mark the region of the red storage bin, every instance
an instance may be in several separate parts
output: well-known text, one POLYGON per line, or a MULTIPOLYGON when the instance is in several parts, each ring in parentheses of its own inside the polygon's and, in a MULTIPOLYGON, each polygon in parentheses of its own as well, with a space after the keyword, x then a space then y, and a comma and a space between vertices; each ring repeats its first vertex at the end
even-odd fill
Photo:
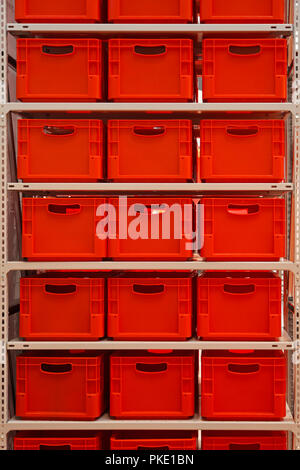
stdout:
POLYGON ((284 353, 280 351, 203 351, 202 356, 201 387, 201 414, 203 418, 214 420, 277 420, 286 416, 286 359, 284 353))
POLYGON ((106 257, 107 251, 107 240, 103 240, 99 239, 96 232, 98 223, 102 218, 97 215, 97 209, 100 205, 105 204, 106 200, 98 198, 23 198, 23 225, 22 248, 23 257, 35 260, 97 260, 106 257))
POLYGON ((91 340, 95 341, 104 336, 104 278, 79 278, 75 275, 63 278, 57 277, 26 277, 20 279, 20 337, 30 340, 60 341, 91 340))
POLYGON ((192 333, 192 281, 191 277, 168 277, 162 273, 159 277, 147 277, 142 273, 138 276, 133 273, 129 273, 123 277, 108 279, 108 336, 118 340, 184 340, 191 337, 192 333))
POLYGON ((193 18, 193 0, 143 0, 142 2, 138 0, 108 0, 108 21, 116 23, 185 23, 192 22, 193 18))
POLYGON ((273 273, 253 272, 208 272, 197 279, 198 285, 198 309, 197 332, 200 338, 210 340, 264 340, 277 338, 281 336, 281 278, 273 273))
POLYGON ((195 408, 195 360, 194 353, 184 352, 168 354, 130 353, 122 353, 116 352, 111 355, 110 361, 110 415, 115 418, 122 419, 183 419, 193 417, 195 408))
POLYGON ((32 450, 37 451, 41 450, 54 451, 98 450, 102 450, 102 439, 100 433, 67 431, 63 432, 54 432, 44 431, 32 432, 20 431, 22 432, 17 432, 14 438, 14 450, 32 450))
POLYGON ((200 0, 200 19, 201 23, 284 23, 285 19, 285 0, 225 0, 200 0))
POLYGON ((17 22, 38 23, 46 22, 44 23, 91 23, 100 22, 102 15, 102 0, 36 0, 15 0, 15 18, 17 22))
POLYGON ((22 101, 39 102, 92 102, 102 99, 102 42, 97 39, 55 39, 49 38, 39 39, 32 38, 28 39, 17 39, 17 99, 22 101))
POLYGON ((108 179, 115 181, 167 182, 185 182, 193 179, 193 149, 192 122, 187 120, 112 120, 108 122, 108 179))
POLYGON ((16 380, 16 416, 26 419, 73 420, 93 420, 99 417, 104 412, 105 406, 104 381, 104 354, 78 356, 69 354, 57 355, 38 356, 26 354, 17 357, 16 380))
POLYGON ((133 198, 123 199, 111 198, 108 202, 115 209, 109 213, 110 225, 114 231, 116 228, 116 233, 110 234, 108 241, 108 257, 118 260, 185 260, 192 257, 192 249, 190 248, 192 235, 192 217, 193 203, 192 199, 160 198, 133 198), (143 238, 133 239, 130 235, 130 224, 136 224, 137 216, 140 218, 141 226, 141 235, 149 238, 143 238), (170 227, 169 238, 163 238, 168 226, 168 218, 170 221, 170 227), (185 205, 190 205, 191 210, 187 213, 184 208, 185 205), (176 233, 181 224, 182 229, 181 234, 176 233), (123 228, 120 234, 120 227, 124 227, 123 228), (154 237, 152 232, 156 232, 154 237), (174 211, 170 210, 174 207, 174 211), (122 233, 125 229, 126 233, 122 233))
POLYGON ((285 174, 285 127, 284 120, 202 120, 200 125, 201 131, 201 153, 198 168, 200 172, 198 179, 207 182, 280 182, 284 180, 285 174))
POLYGON ((210 450, 214 451, 219 450, 231 450, 246 451, 255 450, 253 451, 262 450, 287 450, 287 433, 282 431, 256 432, 258 431, 202 431, 202 450, 210 450))
POLYGON ((203 39, 203 100, 207 102, 284 102, 287 98, 287 41, 283 39, 258 39, 203 39))
POLYGON ((18 124, 18 178, 26 182, 96 182, 103 178, 104 155, 103 140, 103 123, 99 120, 53 120, 19 119, 18 124))
POLYGON ((204 206, 204 245, 201 251, 201 256, 209 260, 277 260, 285 255, 286 226, 285 205, 285 200, 277 198, 221 198, 217 199, 213 198, 204 198, 200 201, 204 206))
POLYGON ((179 102, 192 101, 194 96, 194 74, 193 51, 193 41, 189 39, 109 39, 108 43, 109 51, 108 96, 109 100, 118 101, 170 102, 174 101, 179 102))
POLYGON ((113 433, 110 439, 110 450, 158 450, 162 451, 169 450, 197 450, 197 432, 175 431, 129 431, 125 432, 121 432, 113 433))

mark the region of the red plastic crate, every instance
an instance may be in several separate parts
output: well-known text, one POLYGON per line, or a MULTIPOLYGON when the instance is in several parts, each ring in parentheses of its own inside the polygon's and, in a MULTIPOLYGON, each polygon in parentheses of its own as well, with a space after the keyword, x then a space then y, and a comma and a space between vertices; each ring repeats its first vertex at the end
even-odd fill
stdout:
POLYGON ((198 181, 213 182, 280 182, 284 180, 285 174, 285 125, 284 120, 202 120, 200 125, 201 131, 201 153, 198 165, 199 172, 198 181))
POLYGON ((80 278, 71 276, 62 278, 56 277, 26 277, 20 279, 20 337, 30 340, 61 341, 76 340, 95 341, 104 336, 104 279, 98 278, 80 278))
POLYGON ((93 23, 101 21, 102 13, 102 0, 36 0, 15 0, 15 18, 17 22, 34 23, 61 23, 93 23))
POLYGON ((194 96, 194 75, 193 52, 193 41, 189 39, 109 39, 108 44, 109 51, 108 80, 108 99, 115 101, 133 102, 137 101, 152 102, 181 102, 192 101, 194 96))
POLYGON ((129 273, 126 277, 108 279, 108 336, 118 340, 184 340, 191 337, 192 333, 192 278, 170 278, 162 277, 144 278, 142 272, 139 277, 129 273))
POLYGON ((203 198, 200 203, 204 205, 204 245, 201 251, 201 256, 207 259, 228 260, 277 260, 285 255, 286 228, 285 203, 285 199, 273 198, 221 198, 217 199, 213 198, 203 198))
POLYGON ((23 225, 22 248, 23 257, 35 260, 97 260, 106 257, 107 251, 107 241, 99 239, 96 232, 98 223, 102 218, 97 215, 97 209, 100 205, 105 204, 106 200, 98 198, 23 198, 23 225))
POLYGON ((285 19, 285 0, 220 0, 200 0, 200 19, 201 23, 284 23, 285 19))
POLYGON ((183 419, 193 417, 195 409, 195 360, 194 353, 176 353, 168 354, 122 353, 116 352, 111 355, 110 360, 110 415, 115 418, 122 419, 183 419))
POLYGON ((214 451, 219 450, 255 451, 260 450, 287 450, 287 433, 282 431, 256 432, 258 431, 202 431, 202 450, 210 450, 214 451))
POLYGON ((18 178, 26 182, 96 182, 103 178, 104 155, 103 138, 103 123, 99 120, 53 120, 19 119, 18 124, 18 178))
POLYGON ((67 431, 63 432, 54 432, 44 431, 32 432, 20 431, 22 432, 17 432, 14 438, 14 450, 32 450, 37 451, 41 450, 54 451, 65 451, 88 450, 102 450, 102 439, 100 433, 67 431))
POLYGON ((198 285, 197 297, 198 301, 198 309, 197 332, 200 338, 210 340, 261 340, 274 339, 281 336, 281 278, 273 273, 255 272, 208 272, 197 279, 198 285))
POLYGON ((102 42, 97 39, 53 39, 49 38, 39 39, 32 38, 28 39, 17 39, 17 99, 22 101, 39 102, 92 102, 102 99, 102 42))
POLYGON ((285 102, 287 98, 287 41, 283 39, 258 39, 203 39, 203 100, 207 102, 285 102))
POLYGON ((104 354, 75 356, 67 354, 57 355, 38 356, 26 354, 17 357, 16 380, 16 416, 25 419, 74 420, 93 420, 99 417, 104 412, 105 406, 104 381, 104 354))
POLYGON ((145 0, 141 1, 137 0, 108 0, 108 21, 116 23, 185 23, 192 22, 193 18, 193 0, 145 0))
POLYGON ((121 432, 113 433, 110 439, 110 449, 113 450, 158 450, 162 451, 167 450, 197 450, 197 432, 173 431, 129 431, 125 432, 121 432))
POLYGON ((108 122, 108 179, 114 181, 169 182, 185 182, 193 179, 193 149, 192 122, 187 120, 112 120, 108 122))
POLYGON ((202 356, 201 387, 201 414, 203 418, 214 420, 278 420, 286 416, 286 359, 284 353, 280 351, 247 351, 243 352, 237 351, 203 351, 202 356))
POLYGON ((118 260, 185 260, 192 257, 192 250, 189 245, 192 237, 192 209, 185 214, 184 205, 193 205, 192 199, 150 198, 128 198, 127 200, 114 198, 108 200, 109 204, 113 206, 116 211, 109 213, 109 219, 111 227, 116 230, 116 233, 110 234, 108 241, 108 257, 118 260), (145 227, 144 234, 142 228, 142 235, 149 238, 145 239, 141 238, 135 239, 130 238, 129 228, 131 223, 136 221, 139 216, 141 224, 145 227), (180 239, 174 227, 178 228, 177 212, 175 215, 171 209, 174 204, 174 212, 181 207, 182 219, 182 236, 180 239), (163 230, 167 229, 167 219, 170 219, 170 238, 163 238, 164 234, 163 230), (123 226, 127 234, 119 230, 119 226, 123 226), (154 231, 157 238, 155 238, 152 233, 154 231), (142 212, 147 209, 147 213, 142 212), (131 215, 134 213, 138 215, 131 215))

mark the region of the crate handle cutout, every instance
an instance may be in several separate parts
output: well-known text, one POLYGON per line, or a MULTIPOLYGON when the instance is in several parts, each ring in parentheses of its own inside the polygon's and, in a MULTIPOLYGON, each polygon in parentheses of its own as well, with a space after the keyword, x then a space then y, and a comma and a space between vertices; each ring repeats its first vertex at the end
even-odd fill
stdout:
POLYGON ((39 447, 39 450, 46 451, 54 451, 59 450, 63 451, 66 450, 71 450, 71 446, 69 445, 42 445, 42 443, 39 447))
POLYGON ((170 447, 168 446, 153 447, 149 446, 148 447, 146 446, 139 446, 138 445, 137 450, 170 450, 170 447))
POLYGON ((241 205, 229 204, 227 209, 230 214, 235 215, 249 215, 256 214, 259 212, 260 206, 257 204, 241 205))
POLYGON ((254 350, 229 350, 230 353, 237 354, 252 354, 256 351, 254 350))
POLYGON ((261 447, 260 444, 237 444, 231 443, 233 444, 229 444, 229 450, 246 450, 244 451, 251 450, 260 450, 261 447))
POLYGON ((169 368, 168 367, 166 363, 153 364, 149 364, 137 363, 136 366, 136 370, 141 372, 152 373, 164 372, 165 371, 169 368))
POLYGON ((250 374, 257 373, 260 369, 260 368, 259 364, 228 364, 228 370, 233 373, 242 374, 250 374))
POLYGON ((144 285, 134 284, 133 286, 133 290, 135 293, 142 294, 159 294, 165 291, 165 286, 163 285, 144 285))
POLYGON ((133 133, 138 136, 150 136, 148 137, 156 136, 160 136, 165 134, 166 132, 166 128, 163 126, 155 126, 149 127, 135 126, 133 129, 133 133))
POLYGON ((152 56, 157 55, 161 55, 166 53, 166 46, 163 45, 159 46, 146 46, 136 45, 134 48, 135 53, 141 55, 152 56))
POLYGON ((79 214, 81 210, 81 206, 78 204, 69 205, 49 204, 48 207, 48 211, 51 213, 62 215, 75 215, 79 214))
POLYGON ((173 353, 173 350, 171 349, 169 350, 148 350, 149 353, 154 354, 169 354, 173 353))
POLYGON ((59 46, 43 45, 42 48, 43 53, 50 55, 68 55, 73 53, 74 51, 74 46, 72 45, 59 46))
POLYGON ((233 127, 228 127, 226 131, 228 135, 235 137, 248 136, 256 136, 258 133, 258 127, 256 126, 252 126, 243 128, 233 127))
POLYGON ((68 373, 72 371, 72 364, 50 364, 45 363, 41 364, 41 370, 44 372, 56 374, 59 374, 68 373))
POLYGON ((234 55, 246 56, 249 55, 258 55, 261 51, 261 46, 259 45, 248 46, 236 45, 230 45, 229 48, 229 52, 234 55))
POLYGON ((46 284, 45 287, 45 292, 51 294, 59 295, 66 294, 72 294, 76 292, 77 290, 77 286, 75 285, 54 285, 46 284))
POLYGON ((49 126, 44 126, 43 131, 44 134, 48 136, 59 136, 74 135, 75 131, 75 128, 72 126, 65 127, 49 126))
POLYGON ((150 205, 136 204, 134 206, 134 211, 136 212, 145 213, 145 209, 148 211, 152 211, 150 212, 154 215, 159 215, 165 213, 168 209, 168 207, 163 204, 159 205, 158 203, 159 208, 154 208, 150 205))
POLYGON ((244 285, 236 285, 224 284, 223 289, 225 293, 232 294, 249 294, 255 292, 255 286, 254 284, 244 285))

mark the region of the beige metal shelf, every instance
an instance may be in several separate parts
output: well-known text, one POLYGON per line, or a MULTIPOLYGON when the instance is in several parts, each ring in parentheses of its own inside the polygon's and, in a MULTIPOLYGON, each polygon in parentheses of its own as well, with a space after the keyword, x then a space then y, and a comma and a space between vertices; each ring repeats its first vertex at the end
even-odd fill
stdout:
POLYGON ((60 193, 82 192, 125 193, 145 193, 149 192, 184 193, 212 194, 218 192, 226 193, 253 194, 269 194, 273 196, 293 191, 294 187, 293 183, 114 183, 110 182, 104 183, 102 182, 96 183, 19 183, 8 183, 7 188, 9 191, 32 192, 46 191, 60 193))
POLYGON ((292 24, 108 24, 33 24, 7 23, 7 31, 16 36, 20 35, 22 36, 32 34, 70 33, 83 34, 95 34, 104 36, 139 34, 159 34, 164 33, 168 35, 180 35, 184 34, 200 36, 218 33, 228 33, 232 32, 242 34, 257 33, 288 36, 292 34, 294 29, 292 24))
POLYGON ((251 270, 258 271, 262 270, 287 271, 294 272, 298 269, 293 262, 285 260, 276 262, 248 262, 244 261, 232 262, 188 261, 110 261, 66 262, 38 262, 16 261, 10 261, 5 264, 4 272, 15 271, 40 270, 69 270, 73 271, 80 270, 126 270, 151 270, 155 271, 174 270, 234 270, 251 270))
POLYGON ((49 112, 53 111, 64 112, 71 111, 86 112, 111 113, 148 112, 146 111, 157 112, 192 113, 196 114, 223 111, 243 112, 247 111, 267 113, 277 112, 284 113, 296 113, 296 106, 291 103, 198 103, 118 103, 108 102, 86 103, 35 103, 11 102, 3 105, 4 112, 14 112, 18 113, 27 112, 49 112))
POLYGON ((95 431, 102 430, 186 430, 229 430, 282 431, 288 431, 295 432, 296 427, 290 411, 287 406, 287 415, 282 421, 209 421, 202 419, 198 416, 188 420, 119 420, 111 419, 107 413, 100 418, 94 421, 35 421, 23 420, 16 418, 9 420, 5 427, 7 432, 19 430, 91 430, 95 431))
POLYGON ((227 349, 234 350, 246 349, 267 350, 294 350, 294 344, 288 334, 284 331, 282 337, 275 341, 205 341, 194 339, 186 341, 114 341, 107 339, 92 342, 86 341, 24 341, 18 338, 12 340, 7 343, 7 350, 83 350, 146 350, 156 348, 159 350, 165 349, 180 350, 223 350, 227 349))

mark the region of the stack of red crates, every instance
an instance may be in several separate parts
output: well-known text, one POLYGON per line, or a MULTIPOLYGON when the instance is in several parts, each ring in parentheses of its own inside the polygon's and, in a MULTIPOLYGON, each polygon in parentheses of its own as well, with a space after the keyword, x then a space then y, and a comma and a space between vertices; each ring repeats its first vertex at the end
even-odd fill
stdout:
MULTIPOLYGON (((115 353, 111 356, 110 383, 110 416, 119 419, 181 419, 193 417, 195 409, 195 354, 157 351, 142 353, 115 353)), ((181 102, 194 100, 194 80, 193 41, 189 39, 111 39, 108 43, 108 99, 114 101, 137 102, 170 101, 181 102)), ((191 279, 179 275, 171 276, 135 273, 108 280, 108 335, 116 339, 156 340, 173 338, 184 340, 192 335, 191 279)), ((184 182, 193 180, 193 141, 191 120, 159 120, 136 121, 109 121, 108 126, 108 179, 112 181, 184 182)), ((157 239, 124 240, 118 228, 115 238, 109 238, 108 256, 116 260, 186 260, 192 257, 192 250, 186 248, 185 241, 176 239, 174 232, 164 241, 160 227, 157 239)), ((109 5, 109 20, 115 22, 134 21, 187 22, 192 20, 192 2, 129 2, 111 1, 109 5)), ((141 213, 148 223, 148 234, 153 230, 153 226, 173 204, 178 204, 183 211, 184 205, 193 205, 192 199, 161 198, 131 198, 124 202, 110 198, 109 203, 116 209, 112 221, 118 226, 128 206, 133 214, 143 206, 141 213)), ((167 441, 153 434, 152 440, 129 445, 125 435, 117 448, 151 448, 154 444, 172 449, 177 446, 169 436, 167 441)), ((134 218, 128 217, 128 226, 134 218)), ((175 219, 171 214, 171 227, 175 219)), ((192 232, 192 215, 190 228, 192 232)))
MULTIPOLYGON (((107 407, 107 385, 106 354, 98 352, 57 352, 27 353, 16 358, 16 415, 22 419, 39 420, 94 420, 100 417, 107 407)), ((105 282, 103 276, 84 273, 50 273, 22 278, 20 282, 20 334, 25 340, 64 341, 97 341, 105 335, 105 282)), ((29 38, 17 40, 17 98, 22 101, 37 102, 95 102, 103 99, 104 62, 102 41, 92 38, 29 38)), ((20 119, 18 123, 18 177, 25 182, 96 182, 104 178, 104 122, 94 119, 20 119)), ((96 237, 97 208, 106 201, 99 198, 23 198, 23 256, 29 259, 54 261, 101 259, 107 256, 106 242, 96 237)), ((16 20, 21 22, 76 23, 97 23, 104 19, 104 2, 100 0, 84 0, 77 2, 66 0, 47 0, 40 2, 29 0, 15 0, 16 20)), ((13 448, 23 450, 97 450, 103 448, 102 436, 98 433, 69 432, 17 433, 13 448)))
MULTIPOLYGON (((98 341, 106 336, 115 341, 187 341, 196 330, 200 341, 270 341, 281 336, 281 279, 271 272, 206 272, 197 277, 179 272, 145 272, 106 275, 99 273, 47 273, 20 279, 20 336, 29 341, 98 341)), ((182 183, 195 181, 205 183, 279 183, 285 180, 285 122, 279 119, 200 119, 200 151, 196 162, 195 127, 190 119, 166 117, 149 119, 22 119, 18 120, 18 177, 25 182, 99 182, 182 183)), ((17 358, 16 415, 24 419, 47 420, 96 420, 106 410, 109 390, 109 413, 112 419, 191 419, 198 409, 197 400, 198 355, 192 351, 152 350, 115 352, 108 359, 104 353, 83 353, 23 354, 17 358)), ((108 52, 106 61, 103 41, 93 38, 22 38, 17 40, 17 98, 22 101, 37 102, 191 102, 196 99, 194 43, 190 38, 117 38, 107 40, 108 52)), ((23 258, 34 261, 97 261, 105 259, 133 261, 190 260, 194 253, 191 242, 196 219, 195 208, 199 201, 186 196, 111 198, 84 196, 23 198, 23 258), (171 211, 170 225, 181 229, 187 239, 178 239, 174 230, 168 240, 163 238, 164 215, 176 204, 185 215, 185 220, 179 222, 171 211), (138 213, 144 220, 148 238, 132 239, 124 237, 121 221, 129 209, 124 228, 128 231, 138 213), (103 216, 108 213, 108 239, 104 230, 103 216), (150 238, 157 220, 159 237, 150 238)), ((201 0, 199 13, 193 0, 120 0, 44 1, 16 0, 16 20, 24 23, 43 22, 98 23, 104 20, 106 9, 108 23, 191 23, 200 12, 201 23, 285 23, 284 0, 227 0, 201 0)), ((285 417, 286 357, 279 351, 218 351, 203 351, 201 361, 201 416, 208 420, 278 420, 285 417)), ((209 38, 203 39, 203 102, 284 102, 287 98, 287 41, 279 38, 209 38)), ((200 200, 204 208, 203 245, 199 250, 200 256, 209 261, 276 261, 285 256, 286 238, 285 199, 278 198, 210 196, 200 200)), ((143 450, 192 450, 198 447, 196 433, 149 432, 115 433, 110 437, 110 449, 143 450)), ((19 433, 15 438, 15 449, 65 450, 100 449, 107 445, 102 434, 50 433, 19 433)), ((256 450, 286 448, 286 433, 202 432, 202 449, 256 450)))
MULTIPOLYGON (((203 351, 201 363, 201 416, 208 420, 279 420, 286 416, 286 357, 282 351, 203 351)), ((198 303, 197 334, 202 339, 219 341, 270 340, 281 336, 281 279, 273 273, 263 272, 207 272, 198 278, 198 303)), ((201 147, 198 157, 197 181, 212 183, 277 183, 285 180, 285 125, 283 120, 229 119, 202 120, 200 125, 201 147)), ((284 102, 287 98, 287 44, 285 39, 259 38, 208 38, 203 40, 203 102, 284 102)), ((285 199, 242 197, 223 198, 210 197, 202 199, 204 210, 203 246, 200 252, 202 257, 209 261, 255 261, 278 260, 286 255, 286 228, 285 199)), ((241 2, 234 0, 219 2, 215 0, 201 0, 200 5, 200 21, 208 23, 285 22, 285 1, 278 0, 241 2)), ((287 449, 286 433, 230 432, 202 432, 202 450, 242 450, 287 449)))

